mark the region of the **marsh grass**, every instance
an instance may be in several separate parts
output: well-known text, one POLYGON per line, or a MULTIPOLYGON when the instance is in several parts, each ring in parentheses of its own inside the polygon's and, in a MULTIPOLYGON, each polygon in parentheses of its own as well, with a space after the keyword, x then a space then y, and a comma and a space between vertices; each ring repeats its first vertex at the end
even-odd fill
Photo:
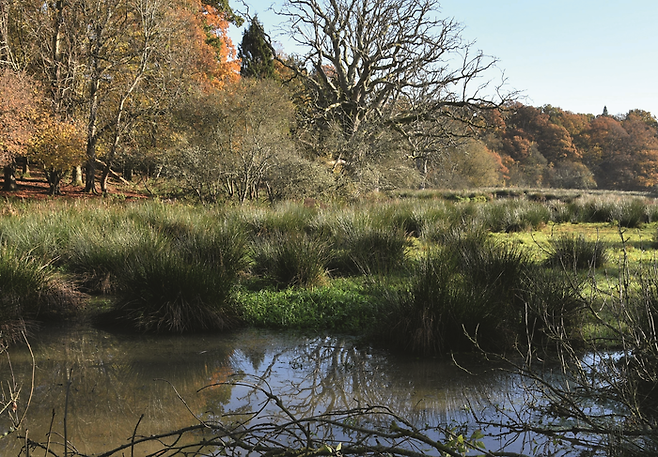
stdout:
POLYGON ((603 267, 606 263, 608 259, 606 247, 602 241, 598 240, 587 240, 584 235, 567 234, 550 240, 550 248, 548 257, 546 262, 549 266, 559 268, 577 271, 578 270, 593 269, 603 267))
POLYGON ((403 228, 393 225, 381 225, 370 212, 361 212, 353 211, 336 214, 330 223, 332 229, 322 231, 330 237, 332 256, 329 265, 330 274, 338 276, 376 275, 393 273, 403 268, 406 260, 406 250, 410 243, 403 228))
POLYGON ((514 200, 507 200, 498 201, 485 205, 479 205, 477 217, 481 219, 479 225, 493 232, 516 232, 539 228, 551 221, 551 211, 545 204, 532 201, 512 199, 514 200))
POLYGON ((231 290, 236 285, 238 276, 246 267, 246 236, 236 225, 220 222, 210 226, 201 225, 185 228, 182 223, 174 236, 169 232, 156 231, 132 245, 116 271, 118 300, 115 313, 119 320, 130 322, 141 330, 154 331, 184 332, 202 330, 223 330, 234 328, 239 322, 229 302, 231 290))
POLYGON ((367 275, 390 274, 403 268, 406 258, 406 249, 409 243, 402 229, 392 229, 369 227, 356 227, 345 231, 334 240, 334 246, 335 254, 328 265, 332 274, 339 275, 367 275))
MULTIPOLYGON (((507 346, 523 333, 523 309, 532 302, 537 316, 558 308, 539 303, 544 296, 555 302, 571 297, 571 290, 561 290, 557 264, 546 262, 553 238, 583 232, 587 242, 598 238, 611 258, 620 256, 620 233, 626 240, 623 253, 632 263, 655 255, 652 243, 655 226, 649 225, 657 206, 647 198, 611 196, 536 196, 514 191, 501 200, 495 192, 486 198, 466 194, 445 200, 440 192, 426 193, 423 198, 413 199, 401 196, 347 204, 313 205, 291 202, 268 208, 257 206, 224 207, 150 202, 103 202, 7 204, 0 208, 0 235, 7 248, 24 263, 40 266, 55 278, 51 291, 60 290, 60 302, 79 288, 91 294, 112 294, 119 299, 115 314, 138 329, 160 331, 179 331, 208 328, 227 328, 238 322, 238 306, 231 296, 236 287, 244 286, 240 295, 259 292, 255 287, 270 291, 258 300, 263 303, 296 289, 300 297, 348 280, 388 284, 394 279, 407 285, 378 294, 387 307, 379 307, 378 324, 390 334, 391 321, 415 348, 432 350, 470 345, 463 329, 485 341, 507 346), (570 220, 572 224, 555 224, 555 220, 570 220), (384 316, 397 316, 383 325, 384 316), (533 290, 535 280, 545 284, 533 290), (597 223, 585 222, 593 219, 606 221, 597 223)), ((560 246, 561 256, 577 251, 577 256, 559 262, 571 265, 582 257, 592 259, 582 246, 560 246)), ((313 299, 332 301, 329 291, 313 299)), ((41 310, 56 305, 40 299, 41 310)), ((339 309, 356 312, 359 308, 351 305, 339 309)), ((603 257, 595 253, 599 266, 603 257)))
POLYGON ((633 199, 631 200, 624 200, 618 205, 614 214, 614 219, 618 222, 619 226, 627 228, 636 228, 641 226, 641 225, 650 221, 647 206, 645 202, 639 199, 633 199))
POLYGON ((586 321, 586 308, 587 304, 583 294, 586 284, 586 277, 562 268, 544 268, 537 264, 533 264, 527 269, 522 282, 523 300, 525 307, 523 315, 523 330, 528 342, 534 344, 539 348, 564 340, 572 341, 575 346, 580 346, 587 338, 584 328, 586 321))
POLYGON ((190 331, 231 329, 237 325, 237 318, 227 302, 230 290, 234 283, 234 278, 228 273, 200 262, 191 262, 168 249, 155 249, 131 255, 126 261, 122 272, 118 274, 120 285, 118 293, 119 298, 113 316, 120 322, 127 322, 140 330, 160 332, 164 331, 181 333, 190 331))
POLYGON ((511 346, 517 336, 521 305, 518 298, 524 272, 529 264, 526 256, 516 248, 492 243, 484 232, 466 233, 453 231, 444 238, 442 246, 429 252, 412 273, 412 280, 408 294, 398 295, 399 303, 391 305, 398 310, 392 316, 392 324, 397 343, 414 352, 431 353, 443 353, 453 350, 462 350, 473 347, 471 339, 477 339, 483 347, 502 349, 511 346))
POLYGON ((305 233, 294 232, 287 234, 276 233, 272 236, 260 237, 253 245, 253 272, 270 280, 280 287, 293 286, 316 286, 322 284, 327 279, 327 269, 331 254, 329 244, 321 239, 315 238, 305 233))
POLYGON ((47 318, 64 318, 78 311, 83 305, 84 297, 62 275, 54 270, 51 265, 45 264, 37 258, 28 253, 20 253, 4 244, 0 249, 0 336, 11 341, 23 330, 25 321, 47 318))
POLYGON ((66 249, 66 266, 69 271, 77 276, 83 288, 90 293, 96 293, 107 294, 115 292, 118 287, 117 280, 117 275, 123 271, 125 259, 132 253, 148 249, 156 243, 156 235, 151 231, 136 224, 129 218, 114 224, 83 226, 76 228, 66 249))
POLYGON ((247 231, 247 232, 258 236, 276 233, 289 233, 310 232, 314 224, 314 220, 319 210, 314 207, 307 207, 300 203, 292 202, 283 202, 272 208, 252 207, 245 207, 237 209, 232 212, 232 217, 238 215, 247 231))

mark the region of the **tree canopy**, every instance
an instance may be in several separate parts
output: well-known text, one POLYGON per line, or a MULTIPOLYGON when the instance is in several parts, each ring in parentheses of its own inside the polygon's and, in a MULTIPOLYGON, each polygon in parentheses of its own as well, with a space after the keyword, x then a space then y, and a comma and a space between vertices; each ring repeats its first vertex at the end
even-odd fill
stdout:
POLYGON ((482 77, 495 65, 495 59, 486 57, 481 51, 474 51, 470 43, 464 41, 460 35, 461 26, 452 19, 438 19, 439 3, 435 0, 330 0, 289 0, 281 14, 289 20, 292 40, 309 50, 298 64, 298 76, 302 77, 314 92, 314 105, 317 115, 327 120, 338 121, 344 133, 349 136, 359 131, 365 122, 409 123, 417 119, 433 119, 442 115, 456 116, 453 108, 469 108, 473 110, 500 105, 501 101, 484 96, 482 77))

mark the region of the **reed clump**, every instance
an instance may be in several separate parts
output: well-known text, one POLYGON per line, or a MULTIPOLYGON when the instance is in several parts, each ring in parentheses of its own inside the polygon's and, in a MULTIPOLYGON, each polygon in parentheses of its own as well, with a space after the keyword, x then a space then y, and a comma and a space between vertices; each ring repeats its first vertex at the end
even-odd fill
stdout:
POLYGON ((327 269, 330 258, 330 252, 329 245, 324 241, 303 232, 294 232, 288 234, 276 233, 272 236, 260 237, 253 245, 253 265, 252 270, 255 274, 260 275, 271 281, 279 287, 302 286, 306 287, 320 285, 327 279, 327 269))
POLYGON ((0 247, 0 337, 6 340, 14 340, 25 328, 26 322, 34 321, 47 318, 62 318, 72 315, 80 309, 85 297, 73 287, 62 274, 54 270, 51 265, 45 263, 30 253, 21 253, 5 244, 0 247))
POLYGON ((432 250, 419 262, 412 274, 411 285, 407 293, 397 296, 396 312, 391 315, 393 330, 397 343, 414 352, 439 353, 471 347, 474 340, 487 347, 501 349, 511 346, 518 334, 522 305, 519 296, 524 275, 529 263, 524 253, 514 246, 496 244, 489 240, 484 232, 465 233, 453 230, 445 236, 441 246, 432 250))
POLYGON ((566 234, 550 240, 550 247, 546 265, 563 269, 578 270, 592 269, 599 268, 605 265, 607 261, 606 246, 599 240, 588 240, 582 235, 566 234))

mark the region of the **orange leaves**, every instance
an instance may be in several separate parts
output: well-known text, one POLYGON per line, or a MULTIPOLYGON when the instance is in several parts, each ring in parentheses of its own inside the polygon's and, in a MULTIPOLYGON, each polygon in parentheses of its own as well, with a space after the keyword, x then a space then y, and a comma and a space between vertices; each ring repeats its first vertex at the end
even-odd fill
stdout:
POLYGON ((6 165, 14 156, 24 152, 33 134, 34 126, 38 119, 38 98, 33 81, 25 75, 6 69, 0 72, 0 165, 6 165))
POLYGON ((192 56, 196 78, 201 84, 222 89, 228 84, 235 82, 239 79, 240 61, 236 58, 237 50, 228 35, 229 24, 227 13, 220 11, 215 7, 204 3, 200 0, 187 0, 187 4, 180 12, 187 26, 186 33, 192 56))

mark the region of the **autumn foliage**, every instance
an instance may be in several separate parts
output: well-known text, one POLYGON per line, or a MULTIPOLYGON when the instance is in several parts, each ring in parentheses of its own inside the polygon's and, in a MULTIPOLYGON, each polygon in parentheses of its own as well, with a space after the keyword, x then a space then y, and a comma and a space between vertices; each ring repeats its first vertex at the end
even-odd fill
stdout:
POLYGON ((33 81, 27 75, 13 71, 9 69, 0 70, 0 165, 5 166, 12 162, 15 156, 24 154, 33 135, 39 112, 38 102, 39 98, 33 81))
POLYGON ((496 131, 487 137, 488 146, 501 155, 504 164, 511 170, 506 184, 561 187, 597 187, 605 189, 636 190, 651 188, 658 185, 658 123, 655 117, 646 111, 635 110, 620 116, 581 114, 575 114, 549 105, 537 108, 518 104, 511 107, 501 115, 502 122, 496 131))
POLYGON ((62 179, 71 168, 82 164, 85 157, 85 132, 80 124, 70 121, 61 121, 52 117, 43 122, 37 130, 37 134, 32 139, 29 157, 35 162, 42 166, 50 188, 50 195, 60 194, 60 184, 62 179))
POLYGON ((208 85, 214 89, 222 89, 228 84, 236 82, 240 75, 240 62, 237 58, 237 51, 228 34, 228 29, 230 25, 228 14, 217 7, 200 0, 185 0, 186 2, 178 11, 179 19, 187 23, 187 41, 191 47, 190 51, 194 58, 194 65, 196 77, 201 84, 208 85))
POLYGON ((467 96, 466 87, 492 64, 480 53, 460 71, 445 73, 440 56, 456 49, 469 50, 454 22, 419 13, 417 0, 373 2, 373 9, 353 10, 365 0, 344 5, 330 2, 335 17, 345 21, 339 30, 331 16, 317 17, 301 6, 321 5, 318 1, 293 2, 282 13, 289 21, 294 40, 310 49, 306 55, 274 56, 266 32, 254 17, 242 39, 240 58, 228 34, 230 26, 242 23, 224 0, 73 0, 50 2, 31 0, 0 0, 0 165, 5 168, 5 183, 13 183, 14 158, 26 155, 43 170, 53 194, 59 193, 59 184, 71 167, 84 166, 86 193, 105 192, 108 178, 122 169, 127 180, 138 171, 190 182, 212 184, 209 200, 285 195, 274 183, 290 183, 305 174, 307 189, 337 189, 351 195, 403 187, 528 186, 644 190, 658 187, 658 120, 649 112, 638 110, 615 116, 572 113, 552 106, 530 107, 507 99, 485 101, 467 96), (371 18, 372 34, 357 19, 362 12, 371 18), (385 21, 377 8, 401 21, 385 21), (366 41, 375 52, 362 54, 366 41), (445 32, 441 37, 430 36, 434 29, 445 32), (189 160, 187 169, 175 159, 189 160), (381 47, 383 39, 396 46, 381 47), (447 89, 463 85, 459 93, 447 89))

